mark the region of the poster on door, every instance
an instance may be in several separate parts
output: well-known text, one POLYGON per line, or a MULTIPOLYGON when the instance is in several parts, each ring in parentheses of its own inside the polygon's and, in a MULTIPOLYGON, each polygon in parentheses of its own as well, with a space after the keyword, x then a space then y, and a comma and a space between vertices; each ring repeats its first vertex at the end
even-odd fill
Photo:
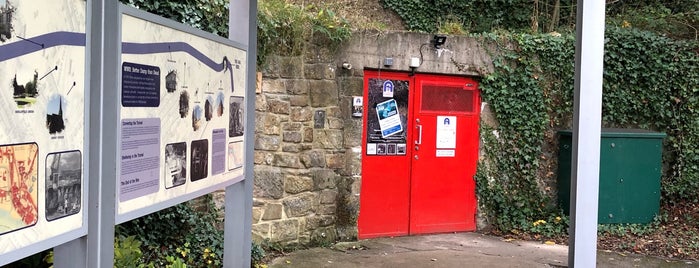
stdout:
POLYGON ((367 143, 366 154, 383 156, 388 155, 405 155, 408 106, 408 100, 409 82, 405 80, 395 80, 376 78, 372 78, 368 80, 367 113, 367 143), (388 90, 392 94, 385 94, 388 90))

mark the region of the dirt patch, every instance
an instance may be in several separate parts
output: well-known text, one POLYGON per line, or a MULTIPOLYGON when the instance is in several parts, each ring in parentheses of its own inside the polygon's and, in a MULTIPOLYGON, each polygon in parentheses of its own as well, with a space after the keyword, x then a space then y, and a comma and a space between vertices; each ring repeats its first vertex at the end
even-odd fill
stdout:
POLYGON ((398 30, 405 30, 404 24, 399 16, 394 12, 383 7, 379 0, 286 0, 291 3, 307 7, 314 6, 327 8, 334 11, 337 15, 346 19, 354 29, 372 29, 385 31, 398 30))

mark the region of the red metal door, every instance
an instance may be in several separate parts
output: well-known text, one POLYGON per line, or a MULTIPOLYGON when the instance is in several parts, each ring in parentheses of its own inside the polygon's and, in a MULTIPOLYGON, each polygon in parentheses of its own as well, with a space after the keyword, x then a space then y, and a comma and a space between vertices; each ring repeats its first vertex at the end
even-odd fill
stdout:
POLYGON ((475 217, 476 207, 474 175, 477 160, 478 140, 479 99, 476 81, 469 78, 439 76, 418 74, 411 76, 405 73, 389 73, 366 70, 365 74, 363 103, 362 176, 358 225, 358 235, 359 239, 416 234, 475 230, 475 217), (397 113, 386 113, 394 109, 397 113), (449 125, 444 125, 445 118, 449 125))
POLYGON ((407 144, 410 139, 408 112, 412 105, 409 92, 413 79, 405 73, 392 73, 371 71, 365 70, 363 106, 363 133, 362 179, 360 197, 360 208, 358 222, 358 235, 360 239, 376 237, 402 236, 409 234, 410 176, 410 155, 407 144), (394 100, 400 117, 402 130, 397 133, 390 132, 393 128, 384 123, 382 128, 381 121, 388 122, 390 118, 379 118, 377 107, 381 104, 392 104, 394 100), (383 93, 384 88, 392 90, 391 94, 383 93), (389 152, 389 146, 393 149, 389 152))
POLYGON ((476 229, 475 217, 477 204, 474 179, 478 154, 479 98, 476 81, 468 78, 423 75, 416 78, 414 96, 415 100, 413 108, 413 148, 411 161, 411 195, 410 218, 410 234, 468 231, 476 229))

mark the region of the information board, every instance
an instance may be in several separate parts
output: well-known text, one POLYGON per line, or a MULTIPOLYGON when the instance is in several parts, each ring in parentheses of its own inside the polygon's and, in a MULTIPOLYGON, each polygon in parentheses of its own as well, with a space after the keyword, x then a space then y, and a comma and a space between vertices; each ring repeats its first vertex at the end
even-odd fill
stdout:
POLYGON ((85 209, 87 184, 85 180, 85 134, 86 110, 85 101, 86 83, 86 2, 82 0, 0 0, 0 256, 0 265, 24 255, 29 255, 81 236, 86 233, 86 216, 85 209))
POLYGON ((117 221, 122 222, 173 204, 172 200, 181 200, 218 189, 243 179, 244 148, 243 143, 245 108, 246 51, 228 40, 162 20, 151 19, 149 14, 131 11, 122 13, 121 20, 120 112, 117 191, 117 221))

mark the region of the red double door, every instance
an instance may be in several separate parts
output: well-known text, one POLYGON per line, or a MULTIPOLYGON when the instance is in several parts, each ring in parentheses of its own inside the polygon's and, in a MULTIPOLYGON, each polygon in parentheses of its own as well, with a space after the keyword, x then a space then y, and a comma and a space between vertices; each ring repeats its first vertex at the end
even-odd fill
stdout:
POLYGON ((467 77, 442 76, 421 74, 393 73, 366 70, 365 75, 363 105, 363 126, 362 177, 358 226, 358 235, 361 240, 365 238, 464 231, 476 230, 475 216, 477 204, 474 178, 478 156, 480 100, 477 81, 467 77))

